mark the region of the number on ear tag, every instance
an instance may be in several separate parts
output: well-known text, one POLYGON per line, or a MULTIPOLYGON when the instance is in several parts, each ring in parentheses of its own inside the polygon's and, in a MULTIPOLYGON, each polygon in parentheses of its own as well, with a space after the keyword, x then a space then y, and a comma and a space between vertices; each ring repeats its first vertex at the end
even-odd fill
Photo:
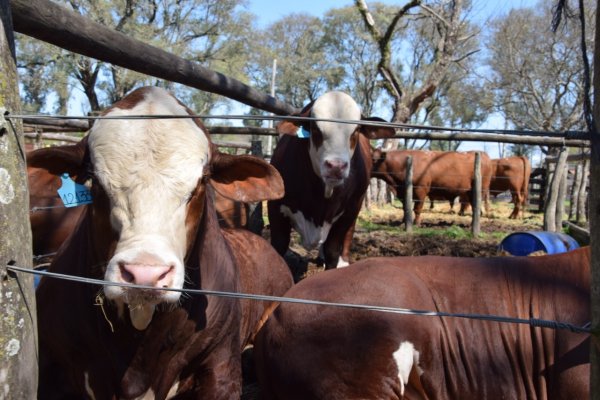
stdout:
POLYGON ((310 131, 306 129, 302 126, 300 126, 297 131, 296 133, 297 137, 302 138, 309 138, 310 136, 310 131))
POLYGON ((62 185, 57 191, 65 207, 75 207, 81 205, 92 203, 92 196, 90 190, 85 186, 74 182, 67 173, 61 174, 62 185))

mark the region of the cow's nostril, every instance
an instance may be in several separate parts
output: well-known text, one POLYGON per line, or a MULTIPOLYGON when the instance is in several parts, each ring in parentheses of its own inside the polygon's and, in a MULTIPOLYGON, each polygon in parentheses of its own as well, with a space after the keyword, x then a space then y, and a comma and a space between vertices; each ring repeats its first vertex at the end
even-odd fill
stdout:
MULTIPOLYGON (((167 275, 173 271, 174 267, 172 264, 164 273, 159 276, 158 281, 160 281, 164 279, 167 275)), ((167 286, 162 286, 165 287, 167 286)))
POLYGON ((127 269, 124 263, 125 262, 120 262, 118 263, 122 278, 125 282, 130 283, 134 282, 135 278, 133 274, 129 271, 127 269))

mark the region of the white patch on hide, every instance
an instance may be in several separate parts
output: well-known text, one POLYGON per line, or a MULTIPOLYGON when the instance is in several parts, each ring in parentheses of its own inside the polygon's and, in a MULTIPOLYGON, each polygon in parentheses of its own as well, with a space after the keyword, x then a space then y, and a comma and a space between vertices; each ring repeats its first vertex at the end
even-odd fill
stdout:
POLYGON ((305 218, 304 214, 298 211, 299 212, 292 213, 288 206, 280 206, 280 212, 285 216, 291 220, 293 228, 301 235, 302 245, 305 249, 310 250, 315 249, 325 241, 331 228, 331 224, 326 222, 323 226, 317 226, 311 221, 305 218))
POLYGON ((417 368, 418 373, 421 373, 420 369, 418 365, 419 361, 419 352, 414 347, 412 343, 406 341, 401 343, 397 351, 392 354, 398 368, 398 375, 400 382, 400 386, 401 394, 404 394, 405 387, 408 383, 409 377, 412 369, 417 368))
POLYGON ((95 394, 94 393, 90 385, 89 380, 89 376, 88 372, 84 372, 84 384, 86 392, 87 393, 91 400, 96 400, 95 394))
MULTIPOLYGON (((325 166, 326 160, 339 160, 349 164, 354 150, 350 148, 350 138, 352 134, 357 128, 357 124, 349 124, 337 122, 325 121, 317 121, 316 124, 323 135, 323 142, 319 148, 314 148, 312 140, 309 152, 313 169, 318 176, 325 180, 327 170, 325 166)), ((356 120, 361 120, 361 113, 359 108, 355 101, 346 93, 335 91, 331 91, 324 94, 317 99, 313 105, 311 112, 311 117, 323 119, 356 120)), ((342 184, 349 174, 349 166, 345 171, 342 179, 332 186, 342 184)), ((326 198, 331 197, 326 194, 326 198)))
POLYGON ((342 268, 346 267, 350 265, 347 261, 343 260, 344 259, 340 256, 338 260, 338 262, 336 268, 342 268))
MULTIPOLYGON (((107 193, 111 204, 111 224, 118 233, 119 238, 114 256, 108 263, 105 279, 114 282, 124 282, 118 263, 134 263, 141 254, 150 255, 157 259, 156 265, 162 262, 175 267, 171 287, 182 288, 184 279, 183 259, 187 244, 185 222, 187 201, 202 175, 210 157, 208 137, 190 118, 175 119, 108 119, 96 121, 89 134, 88 144, 95 175, 107 193)), ((188 115, 187 110, 165 90, 157 88, 148 88, 140 102, 129 109, 113 108, 106 116, 155 115, 188 115)), ((107 299, 128 302, 124 297, 124 289, 116 286, 105 286, 105 292, 107 299)), ((156 302, 176 302, 181 294, 176 292, 164 292, 156 302)), ((149 307, 155 304, 144 304, 149 307)))

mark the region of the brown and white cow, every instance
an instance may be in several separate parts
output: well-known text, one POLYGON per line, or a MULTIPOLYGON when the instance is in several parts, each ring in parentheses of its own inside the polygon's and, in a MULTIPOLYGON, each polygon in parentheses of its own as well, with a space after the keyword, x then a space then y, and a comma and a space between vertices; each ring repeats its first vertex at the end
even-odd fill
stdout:
MULTIPOLYGON (((264 400, 425 399, 447 400, 524 399, 585 399, 589 397, 589 335, 524 325, 462 318, 409 315, 317 305, 283 303, 278 306, 257 336, 254 352, 264 400)), ((534 257, 463 258, 431 256, 364 259, 344 269, 328 271, 308 277, 289 290, 285 296, 319 301, 403 308, 426 311, 507 316, 526 320, 532 318, 552 320, 583 326, 590 321, 590 248, 583 248, 571 252, 548 256, 534 257)))
MULTIPOLYGON (((453 152, 410 150, 396 150, 382 151, 376 148, 372 153, 373 163, 372 176, 385 181, 399 198, 403 200, 403 194, 405 190, 406 168, 407 156, 413 156, 413 188, 415 224, 419 224, 421 220, 421 214, 426 197, 429 196, 434 199, 445 199, 451 202, 458 196, 461 201, 461 210, 459 214, 463 215, 468 203, 472 203, 473 199, 472 188, 473 184, 475 152, 453 152)), ((490 158, 485 152, 481 152, 482 195, 486 212, 489 208, 487 200, 492 172, 490 158)))
MULTIPOLYGON (((394 136, 394 129, 369 125, 367 121, 380 120, 372 117, 361 124, 326 121, 283 121, 276 128, 281 135, 271 161, 280 173, 286 186, 284 198, 268 202, 268 213, 271 232, 271 243, 282 256, 289 247, 291 228, 295 229, 301 236, 303 246, 310 250, 322 245, 326 269, 348 265, 350 245, 356 220, 369 182, 371 164, 369 139, 394 136), (295 135, 300 128, 309 133, 309 138, 300 138, 295 135)), ((325 93, 303 109, 299 116, 328 119, 360 121, 361 117, 359 107, 349 95, 337 91, 325 93)))
POLYGON ((524 156, 515 156, 506 158, 494 159, 491 160, 493 173, 490 185, 490 195, 495 196, 506 191, 510 191, 514 208, 509 218, 514 219, 522 217, 528 194, 528 188, 531 171, 531 166, 529 160, 524 156))
MULTIPOLYGON (((280 295, 292 285, 292 278, 284 261, 264 239, 245 230, 220 229, 214 202, 214 191, 238 201, 257 201, 280 197, 283 193, 283 184, 276 170, 262 160, 248 156, 230 156, 217 152, 200 121, 188 118, 174 119, 104 119, 96 122, 87 137, 76 146, 77 150, 47 148, 45 157, 52 172, 64 172, 90 182, 93 203, 87 206, 73 233, 59 250, 50 267, 49 271, 106 280, 113 283, 146 285, 156 289, 139 289, 116 286, 97 287, 87 284, 44 278, 37 290, 40 361, 39 398, 152 399, 183 398, 239 399, 241 386, 241 350, 251 339, 267 303, 203 295, 184 294, 161 289, 195 289, 280 295)), ((110 108, 104 115, 111 117, 146 115, 187 116, 190 111, 164 90, 150 87, 136 90, 110 108)))

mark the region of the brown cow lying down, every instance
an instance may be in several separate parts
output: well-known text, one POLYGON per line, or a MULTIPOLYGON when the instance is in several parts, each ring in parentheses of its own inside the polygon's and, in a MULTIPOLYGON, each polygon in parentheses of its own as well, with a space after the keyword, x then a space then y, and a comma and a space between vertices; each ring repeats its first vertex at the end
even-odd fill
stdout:
MULTIPOLYGON (((47 158, 49 152, 46 148, 27 152, 27 168, 29 188, 30 211, 30 221, 32 232, 32 248, 34 256, 48 255, 52 256, 71 233, 85 208, 85 206, 78 206, 69 208, 65 207, 57 191, 62 185, 60 175, 63 171, 56 174, 50 173, 49 169, 56 170, 56 166, 52 166, 52 159, 47 158)), ((229 228, 246 227, 248 220, 248 204, 235 201, 215 192, 215 205, 220 226, 229 228)), ((73 145, 57 146, 49 153, 78 151, 77 147, 73 145)), ((71 177, 80 183, 84 183, 78 176, 71 177)))
MULTIPOLYGON (((237 201, 256 201, 281 197, 283 184, 276 170, 263 161, 250 156, 229 156, 217 153, 200 121, 185 118, 136 120, 110 119, 97 121, 88 137, 71 149, 47 149, 45 157, 53 174, 65 172, 91 182, 92 204, 87 206, 73 233, 58 252, 49 271, 154 287, 146 290, 111 286, 100 289, 93 285, 43 278, 37 291, 40 361, 39 398, 151 399, 183 398, 239 399, 241 386, 241 350, 251 339, 267 303, 200 295, 184 295, 158 288, 184 288, 280 295, 291 286, 292 280, 286 264, 264 239, 244 230, 223 230, 219 227, 213 198, 215 190, 237 201)), ((189 111, 163 89, 142 87, 107 110, 107 116, 150 115, 188 115, 189 111)))
MULTIPOLYGON (((589 336, 568 331, 470 319, 407 315, 323 306, 281 303, 257 335, 255 350, 259 378, 265 399, 305 400, 310 399, 477 399, 585 399, 589 397, 589 336)), ((537 257, 458 258, 433 256, 364 259, 344 269, 328 271, 307 278, 288 291, 285 296, 331 302, 375 305, 457 313, 472 313, 555 320, 584 326, 590 319, 590 248, 583 248, 568 253, 537 257)))

